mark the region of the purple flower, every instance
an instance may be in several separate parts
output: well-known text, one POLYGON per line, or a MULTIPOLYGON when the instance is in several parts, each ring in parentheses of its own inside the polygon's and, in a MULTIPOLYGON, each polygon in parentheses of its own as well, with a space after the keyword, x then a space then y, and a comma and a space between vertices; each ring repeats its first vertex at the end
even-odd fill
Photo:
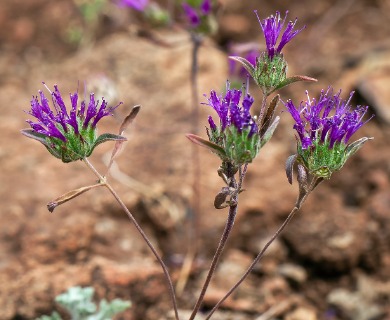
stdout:
POLYGON ((77 105, 78 99, 78 93, 70 94, 70 100, 71 104, 69 112, 68 112, 57 85, 54 85, 54 91, 51 93, 53 105, 53 110, 49 107, 49 102, 42 91, 39 91, 40 98, 40 102, 37 96, 31 100, 31 110, 26 112, 36 118, 36 121, 27 120, 33 130, 50 138, 52 137, 57 138, 65 142, 67 141, 67 135, 72 128, 74 134, 79 135, 82 129, 86 130, 89 126, 94 129, 99 120, 105 116, 112 114, 110 113, 117 107, 111 107, 107 108, 107 103, 103 98, 100 108, 98 108, 99 101, 95 102, 94 95, 92 92, 90 95, 90 100, 86 112, 85 111, 85 102, 83 101, 79 110, 77 105))
MULTIPOLYGON (((208 104, 218 113, 221 131, 222 133, 227 127, 234 126, 239 133, 249 128, 249 137, 258 132, 258 128, 250 113, 250 109, 254 101, 254 100, 248 93, 244 97, 240 106, 240 102, 242 94, 242 90, 230 89, 230 84, 228 81, 225 96, 218 96, 216 92, 212 90, 208 99, 208 104)), ((209 116, 209 123, 212 131, 216 131, 217 127, 211 116, 209 116)))
POLYGON ((286 20, 287 15, 288 11, 286 11, 285 17, 282 22, 280 15, 280 12, 276 12, 275 16, 273 15, 261 21, 256 10, 255 12, 265 37, 268 57, 271 59, 277 54, 280 54, 284 46, 289 42, 300 32, 305 28, 305 26, 298 30, 294 30, 297 19, 293 22, 294 21, 289 21, 287 26, 285 30, 282 35, 281 39, 278 46, 276 47, 279 36, 286 20))
POLYGON ((352 91, 348 100, 340 99, 341 89, 337 94, 333 94, 332 88, 328 88, 326 92, 322 90, 319 99, 310 99, 307 92, 307 101, 301 102, 300 106, 296 108, 292 101, 288 100, 285 105, 295 121, 294 128, 297 131, 302 149, 305 150, 312 146, 320 144, 327 145, 330 150, 339 144, 346 145, 353 134, 368 121, 373 117, 363 122, 363 118, 368 108, 367 106, 358 106, 354 109, 351 109, 350 102, 354 93, 352 91))
POLYGON ((148 4, 149 0, 119 0, 118 5, 122 7, 126 6, 129 7, 130 7, 138 11, 144 11, 144 10, 148 4))
POLYGON ((211 11, 211 0, 204 0, 202 2, 199 6, 195 7, 186 2, 183 2, 182 6, 186 16, 187 20, 191 26, 191 27, 195 28, 199 26, 201 22, 201 18, 208 15, 211 11))

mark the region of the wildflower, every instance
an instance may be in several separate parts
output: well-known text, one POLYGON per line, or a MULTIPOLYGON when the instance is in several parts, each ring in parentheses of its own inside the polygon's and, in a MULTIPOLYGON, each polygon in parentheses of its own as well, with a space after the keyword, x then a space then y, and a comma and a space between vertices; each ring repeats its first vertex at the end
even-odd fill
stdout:
POLYGON ((275 55, 280 55, 282 50, 285 45, 289 42, 300 32, 305 28, 305 26, 298 30, 294 30, 297 19, 293 22, 294 21, 289 21, 287 26, 282 36, 278 46, 276 47, 277 42, 281 32, 286 20, 288 11, 286 11, 285 17, 282 22, 280 15, 280 12, 276 12, 275 16, 273 15, 261 21, 256 10, 255 12, 263 32, 265 38, 267 49, 267 55, 271 61, 275 55))
POLYGON ((208 16, 211 12, 212 6, 211 0, 203 0, 202 2, 198 1, 191 1, 191 2, 187 0, 183 2, 182 6, 187 20, 189 24, 192 29, 203 29, 208 28, 206 21, 208 16), (201 25, 206 24, 205 27, 201 25))
POLYGON ((138 11, 144 11, 149 2, 149 0, 119 0, 118 5, 123 7, 125 6, 130 7, 138 11))
POLYGON ((236 164, 241 164, 251 162, 257 154, 260 148, 259 141, 258 128, 254 118, 250 115, 250 108, 255 100, 247 93, 243 96, 242 90, 230 89, 230 84, 228 81, 225 95, 218 96, 216 92, 212 90, 208 99, 207 105, 211 106, 216 112, 219 118, 218 125, 215 123, 213 118, 209 116, 208 120, 210 128, 207 131, 210 141, 221 147, 226 154, 226 158, 236 164), (242 102, 240 102, 242 97, 242 102))
POLYGON ((297 109, 292 101, 288 100, 285 105, 295 122, 294 127, 298 135, 297 142, 297 146, 298 160, 308 169, 310 173, 323 178, 329 179, 332 173, 342 168, 348 158, 356 152, 369 138, 363 138, 349 144, 349 141, 353 134, 373 117, 363 122, 363 118, 367 111, 368 106, 357 106, 354 110, 349 104, 354 93, 352 91, 348 100, 344 100, 340 97, 341 90, 334 95, 331 87, 326 92, 323 90, 318 100, 310 98, 307 92, 307 101, 301 103, 297 109))
POLYGON ((36 95, 31 101, 31 110, 26 112, 37 119, 35 121, 31 120, 26 121, 31 127, 31 129, 22 130, 22 134, 39 141, 46 147, 51 154, 65 162, 80 160, 91 155, 92 152, 97 145, 108 140, 125 140, 125 137, 109 134, 104 134, 98 137, 96 125, 103 117, 110 115, 116 107, 107 107, 107 103, 103 98, 99 108, 99 101, 95 101, 94 93, 90 93, 90 99, 88 105, 83 100, 78 108, 78 93, 70 94, 70 101, 71 107, 69 111, 67 109, 57 85, 55 85, 53 92, 50 91, 54 108, 51 109, 49 102, 42 91, 39 91, 40 101, 36 95))
POLYGON ((281 51, 285 45, 293 39, 298 33, 302 31, 305 27, 298 30, 294 30, 297 19, 293 22, 289 21, 288 25, 282 35, 278 46, 277 42, 279 38, 287 16, 287 12, 283 21, 281 20, 279 12, 261 21, 257 14, 257 11, 255 11, 261 27, 263 31, 266 42, 267 52, 261 52, 256 59, 256 63, 254 64, 246 58, 234 56, 229 58, 241 63, 264 93, 267 96, 276 90, 298 81, 316 81, 318 80, 305 76, 298 75, 287 78, 287 63, 281 51))

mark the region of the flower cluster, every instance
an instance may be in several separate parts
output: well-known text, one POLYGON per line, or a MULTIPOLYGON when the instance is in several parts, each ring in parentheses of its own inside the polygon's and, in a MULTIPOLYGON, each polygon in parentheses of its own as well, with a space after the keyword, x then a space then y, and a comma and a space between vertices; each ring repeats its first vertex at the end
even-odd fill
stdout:
POLYGON ((90 100, 87 106, 83 100, 78 109, 78 93, 70 94, 71 107, 69 113, 56 84, 54 90, 51 94, 54 110, 50 108, 49 101, 45 96, 43 92, 39 90, 40 102, 37 96, 31 100, 31 110, 26 112, 37 119, 35 121, 27 120, 32 129, 28 129, 21 131, 24 135, 37 140, 44 144, 47 149, 55 156, 61 159, 65 162, 69 162, 82 159, 89 156, 97 145, 108 140, 123 140, 124 137, 107 134, 97 137, 97 133, 96 124, 104 117, 110 115, 116 107, 107 107, 107 103, 103 98, 99 108, 99 101, 95 101, 94 93, 90 93, 90 100))
POLYGON ((187 1, 183 2, 182 6, 186 16, 187 20, 192 28, 196 28, 200 26, 203 17, 205 17, 209 15, 211 11, 211 0, 204 0, 200 3, 191 3, 191 4, 187 1))
POLYGON ((332 172, 340 169, 348 158, 360 148, 361 144, 348 144, 351 136, 369 120, 363 121, 363 118, 367 111, 368 106, 358 106, 354 109, 351 108, 350 103, 353 93, 351 93, 348 100, 344 100, 340 97, 341 90, 334 95, 331 87, 326 91, 322 91, 318 100, 311 99, 307 93, 307 101, 301 102, 300 106, 296 108, 292 101, 288 100, 285 105, 295 122, 294 126, 299 138, 297 141, 300 159, 310 172, 328 179, 332 172))
MULTIPOLYGON (((227 127, 234 126, 238 132, 248 131, 249 138, 258 131, 256 123, 250 113, 250 109, 254 101, 254 99, 248 93, 244 96, 241 107, 239 104, 242 94, 242 90, 230 89, 230 84, 228 81, 226 88, 226 92, 224 97, 218 96, 216 92, 212 90, 208 99, 208 105, 212 107, 218 114, 220 122, 220 131, 223 132, 227 127)), ((209 120, 210 128, 213 132, 218 130, 218 129, 210 115, 208 119, 209 120)))
POLYGON ((221 147, 224 151, 225 156, 223 160, 227 160, 237 164, 241 164, 251 162, 257 154, 260 147, 259 143, 258 126, 249 112, 254 100, 247 92, 240 103, 243 94, 242 90, 230 89, 230 84, 228 81, 225 95, 218 96, 215 91, 211 91, 207 105, 211 106, 217 113, 219 118, 218 126, 210 115, 208 119, 210 130, 207 130, 210 141, 221 147))
POLYGON ((273 15, 261 21, 255 10, 256 14, 261 27, 264 34, 265 39, 267 48, 267 54, 269 59, 273 59, 275 55, 279 55, 284 46, 289 42, 300 32, 305 28, 305 26, 298 30, 294 30, 297 19, 293 22, 294 21, 289 21, 287 26, 283 33, 280 41, 278 46, 276 47, 277 42, 282 30, 286 20, 288 11, 286 13, 285 17, 282 22, 280 15, 280 12, 276 12, 275 16, 273 15))

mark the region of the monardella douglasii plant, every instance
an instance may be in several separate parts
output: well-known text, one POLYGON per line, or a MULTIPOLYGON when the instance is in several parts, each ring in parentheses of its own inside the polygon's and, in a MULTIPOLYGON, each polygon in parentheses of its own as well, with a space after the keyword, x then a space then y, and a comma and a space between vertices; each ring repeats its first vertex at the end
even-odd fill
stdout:
MULTIPOLYGON (((296 130, 297 152, 286 160, 286 171, 288 182, 292 183, 294 167, 297 173, 298 189, 297 200, 287 218, 261 250, 242 276, 216 304, 206 316, 205 320, 210 319, 219 307, 246 278, 261 259, 268 248, 285 228, 313 190, 323 181, 329 179, 334 172, 340 170, 349 158, 362 147, 365 142, 371 139, 366 137, 350 142, 353 136, 370 118, 365 117, 368 110, 367 106, 353 106, 351 101, 353 93, 345 101, 341 96, 341 90, 335 93, 332 88, 321 91, 318 98, 310 98, 307 92, 307 100, 295 105, 291 99, 280 99, 279 94, 269 97, 277 90, 298 81, 314 82, 318 80, 305 76, 287 76, 287 62, 281 50, 306 27, 295 28, 297 20, 287 22, 287 15, 282 19, 279 12, 262 20, 258 17, 260 27, 265 39, 264 50, 253 61, 237 56, 229 58, 243 65, 258 86, 262 94, 261 102, 257 103, 249 92, 249 81, 240 89, 231 88, 229 80, 223 93, 212 90, 206 97, 202 105, 207 107, 210 113, 204 139, 195 133, 186 135, 192 142, 206 148, 219 157, 221 162, 217 171, 223 182, 222 187, 215 197, 214 204, 216 209, 228 208, 226 223, 203 285, 188 320, 194 320, 201 308, 205 295, 226 243, 230 235, 238 212, 239 194, 244 191, 243 184, 249 165, 260 155, 262 147, 269 142, 279 123, 280 117, 275 114, 280 100, 284 106, 285 114, 290 113, 295 123, 292 129, 296 130), (255 115, 253 109, 260 111, 255 115)), ((87 101, 79 101, 77 93, 71 94, 68 108, 56 85, 51 93, 52 104, 41 91, 39 97, 32 97, 31 110, 27 112, 35 120, 27 120, 31 127, 22 131, 23 134, 42 143, 51 154, 65 162, 82 160, 98 179, 98 183, 71 191, 50 202, 47 206, 51 212, 58 206, 93 188, 103 186, 109 190, 147 244, 162 268, 166 279, 176 320, 180 320, 175 291, 167 267, 141 227, 109 183, 106 176, 124 141, 123 133, 136 117, 140 107, 134 107, 121 125, 118 134, 105 133, 99 136, 97 132, 97 126, 101 119, 111 114, 117 106, 109 107, 108 102, 103 99, 97 101, 92 93, 87 101), (113 150, 106 175, 100 174, 88 159, 97 145, 108 140, 116 141, 113 150)), ((183 6, 190 23, 196 29, 210 11, 210 1, 204 0, 190 4, 187 0, 183 6)))

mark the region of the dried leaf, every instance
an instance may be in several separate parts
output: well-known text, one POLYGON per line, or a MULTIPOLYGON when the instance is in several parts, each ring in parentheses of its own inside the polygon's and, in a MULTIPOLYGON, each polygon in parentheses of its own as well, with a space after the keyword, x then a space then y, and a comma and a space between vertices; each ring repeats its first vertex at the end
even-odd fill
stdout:
POLYGON ((129 125, 133 122, 137 115, 140 110, 141 106, 139 105, 137 105, 133 107, 128 116, 126 116, 121 125, 119 131, 119 135, 123 135, 123 134, 127 129, 129 125))
MULTIPOLYGON (((129 114, 125 118, 122 123, 119 129, 119 135, 123 136, 122 135, 127 129, 132 122, 133 122, 137 115, 140 110, 141 106, 137 105, 132 108, 132 109, 129 114)), ((122 140, 124 141, 117 141, 114 146, 109 163, 107 167, 107 171, 106 176, 109 171, 122 146, 123 144, 126 140, 122 140)))
POLYGON ((100 184, 97 184, 85 187, 82 187, 68 192, 55 199, 47 204, 47 207, 50 212, 53 212, 56 207, 80 195, 83 193, 88 191, 96 187, 103 186, 103 184, 98 183, 100 184))
POLYGON ((275 113, 276 107, 279 101, 279 95, 276 95, 271 101, 268 108, 263 121, 260 129, 260 137, 262 137, 267 130, 273 118, 275 113))
POLYGON ((288 181, 291 185, 293 181, 293 167, 298 156, 299 155, 296 154, 289 156, 286 162, 285 167, 286 173, 288 180, 288 181))
POLYGON ((221 158, 225 158, 226 156, 224 149, 216 144, 215 144, 196 135, 192 134, 186 134, 186 137, 192 142, 199 145, 204 147, 215 153, 221 157, 221 158))
POLYGON ((260 148, 262 148, 271 138, 273 134, 279 123, 280 119, 280 118, 278 115, 274 120, 272 124, 269 126, 267 130, 261 138, 260 143, 260 148))

